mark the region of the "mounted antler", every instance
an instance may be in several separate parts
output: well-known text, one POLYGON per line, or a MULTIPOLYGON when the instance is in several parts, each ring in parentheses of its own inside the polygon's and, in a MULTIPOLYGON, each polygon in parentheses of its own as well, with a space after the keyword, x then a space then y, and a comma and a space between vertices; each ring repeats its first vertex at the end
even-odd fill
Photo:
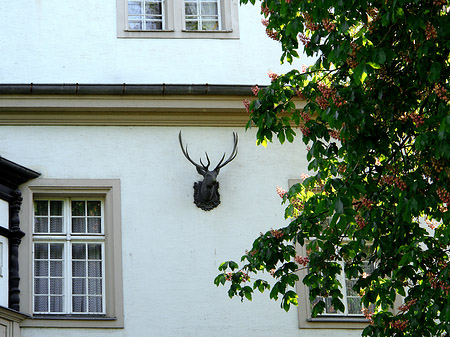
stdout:
POLYGON ((194 203, 201 209, 208 211, 216 207, 220 204, 220 196, 218 190, 219 184, 216 180, 219 173, 220 169, 236 158, 237 154, 237 148, 238 138, 237 134, 233 131, 233 149, 228 159, 224 161, 226 153, 224 153, 221 159, 215 168, 211 171, 208 169, 211 163, 208 155, 205 151, 207 162, 205 166, 200 158, 200 164, 195 162, 190 158, 187 147, 184 147, 182 142, 181 131, 179 133, 179 142, 184 155, 196 168, 198 173, 204 177, 203 181, 194 182, 194 203))

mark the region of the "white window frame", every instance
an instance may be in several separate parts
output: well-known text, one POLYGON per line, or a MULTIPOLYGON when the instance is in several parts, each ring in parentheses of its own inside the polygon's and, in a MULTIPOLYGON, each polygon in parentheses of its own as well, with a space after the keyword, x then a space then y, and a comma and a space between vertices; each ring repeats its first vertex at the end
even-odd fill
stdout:
POLYGON ((25 234, 19 247, 20 283, 21 299, 20 310, 31 317, 21 323, 21 327, 94 328, 124 328, 123 295, 121 224, 120 179, 89 179, 85 180, 71 179, 37 179, 21 186, 23 200, 20 213, 21 229, 25 234), (82 238, 83 242, 103 242, 104 273, 103 282, 104 300, 103 305, 104 313, 86 313, 48 314, 34 313, 33 298, 33 257, 34 239, 42 241, 55 238, 55 235, 39 235, 33 234, 34 228, 33 218, 34 214, 34 199, 60 199, 70 198, 84 200, 90 199, 103 200, 104 232, 100 234, 89 233, 89 237, 82 238))
MULTIPOLYGON (((33 282, 37 277, 35 271, 35 262, 44 260, 36 260, 35 251, 36 244, 50 244, 54 243, 63 245, 62 271, 63 287, 63 311, 52 312, 49 302, 47 311, 36 311, 35 303, 36 297, 45 297, 41 294, 36 294, 34 285, 33 288, 33 314, 44 314, 53 315, 57 314, 88 315, 102 315, 106 314, 105 305, 105 240, 104 227, 105 223, 104 218, 104 200, 101 198, 73 198, 69 197, 61 198, 50 198, 36 197, 33 201, 62 201, 63 205, 62 224, 62 233, 50 233, 36 232, 33 224, 33 282), (102 289, 101 298, 102 310, 98 312, 89 312, 89 310, 81 312, 73 311, 73 307, 72 302, 74 295, 72 291, 72 281, 78 277, 72 275, 73 256, 72 251, 73 244, 101 244, 101 275, 102 289), (72 231, 72 220, 73 218, 71 205, 72 201, 100 201, 101 205, 101 233, 77 233, 72 231)), ((49 273, 47 276, 49 283, 48 288, 50 291, 47 297, 51 297, 51 277, 49 268, 49 273)), ((86 292, 88 289, 88 278, 86 274, 86 292)), ((51 259, 49 257, 47 260, 50 267, 51 259)), ((88 302, 86 302, 86 307, 88 310, 88 302)), ((37 217, 34 215, 33 220, 37 217)), ((89 297, 86 293, 85 297, 89 297)), ((49 227, 51 222, 48 222, 49 227)))
POLYGON ((185 0, 163 0, 163 30, 130 30, 128 24, 128 0, 117 0, 117 38, 158 38, 169 39, 173 38, 212 39, 239 39, 239 23, 238 14, 239 0, 217 0, 218 4, 219 29, 215 30, 186 30, 185 4, 185 0))

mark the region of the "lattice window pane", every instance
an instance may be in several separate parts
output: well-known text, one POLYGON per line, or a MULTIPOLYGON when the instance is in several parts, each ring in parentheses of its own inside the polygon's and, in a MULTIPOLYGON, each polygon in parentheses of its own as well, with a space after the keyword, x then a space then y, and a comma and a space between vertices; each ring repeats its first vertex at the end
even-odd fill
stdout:
POLYGON ((72 281, 72 292, 73 294, 82 295, 86 294, 86 280, 83 278, 74 278, 72 281))
POLYGON ((61 278, 53 278, 51 279, 50 280, 50 294, 57 295, 62 295, 64 294, 63 289, 64 291, 63 284, 63 279, 61 278))
POLYGON ((72 299, 72 308, 73 312, 86 312, 86 297, 82 296, 73 296, 72 299))
POLYGON ((34 222, 34 229, 35 233, 47 233, 48 231, 48 218, 35 217, 34 222))
POLYGON ((34 266, 34 275, 37 276, 48 276, 49 268, 49 261, 35 261, 34 266))
POLYGON ((35 249, 34 254, 35 254, 34 258, 37 259, 48 259, 48 244, 46 243, 35 243, 34 248, 35 246, 35 249))
POLYGON ((101 295, 102 293, 102 280, 100 279, 89 279, 88 282, 88 294, 91 295, 101 295))
POLYGON ((34 202, 34 214, 37 216, 48 216, 48 201, 46 200, 39 200, 34 202))
POLYGON ((72 257, 74 260, 81 259, 83 260, 86 259, 86 244, 82 243, 84 244, 72 244, 72 257))
POLYGON ((55 313, 64 312, 64 306, 63 297, 61 296, 51 296, 50 299, 50 311, 55 313))
POLYGON ((49 310, 48 301, 48 297, 46 296, 35 296, 34 299, 34 311, 37 312, 48 312, 49 310))
POLYGON ((101 312, 103 311, 102 306, 102 298, 99 296, 90 296, 88 299, 89 312, 93 313, 97 312, 101 312))
POLYGON ((47 294, 49 293, 48 284, 48 279, 46 278, 35 278, 34 283, 34 293, 37 294, 47 294))

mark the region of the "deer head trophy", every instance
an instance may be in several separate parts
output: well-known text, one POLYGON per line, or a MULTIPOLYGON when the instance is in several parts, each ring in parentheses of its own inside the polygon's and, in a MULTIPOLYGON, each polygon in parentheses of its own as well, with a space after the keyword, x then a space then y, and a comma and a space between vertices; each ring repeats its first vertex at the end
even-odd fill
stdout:
POLYGON ((180 130, 179 137, 179 142, 184 155, 196 168, 198 173, 204 177, 202 181, 194 182, 194 203, 200 208, 206 211, 208 211, 216 207, 220 204, 220 196, 218 191, 219 185, 216 179, 219 173, 220 169, 232 161, 237 155, 237 148, 238 138, 237 134, 233 132, 233 136, 234 140, 233 145, 233 149, 228 159, 224 161, 225 157, 225 152, 217 165, 213 170, 209 170, 210 160, 207 153, 205 151, 207 162, 205 166, 200 158, 200 164, 195 163, 189 156, 187 146, 184 149, 180 130))

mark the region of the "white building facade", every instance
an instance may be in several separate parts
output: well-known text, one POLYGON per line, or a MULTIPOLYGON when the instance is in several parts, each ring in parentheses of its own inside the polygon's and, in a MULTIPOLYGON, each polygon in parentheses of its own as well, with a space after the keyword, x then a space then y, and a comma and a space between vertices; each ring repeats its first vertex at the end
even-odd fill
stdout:
MULTIPOLYGON (((57 336, 222 336, 358 336, 365 322, 362 316, 337 315, 315 319, 308 318, 308 301, 286 313, 266 295, 256 294, 252 303, 229 299, 225 288, 213 284, 220 262, 231 259, 238 261, 259 233, 284 225, 284 209, 276 192, 276 186, 288 187, 289 181, 307 171, 306 150, 300 139, 291 144, 270 144, 267 148, 255 146, 255 130, 244 131, 248 116, 241 101, 252 98, 251 85, 268 85, 267 71, 284 72, 290 68, 279 63, 280 46, 266 36, 258 7, 240 6, 236 0, 82 0, 75 2, 63 0, 17 0, 0 14, 2 61, 0 65, 0 274, 0 335, 12 337, 57 336), (226 152, 225 159, 233 152, 233 131, 238 135, 237 157, 219 170, 220 204, 207 212, 195 205, 193 184, 203 178, 181 152, 178 136, 180 131, 193 161, 206 163, 205 150, 214 168, 226 152)), ((298 60, 296 67, 311 63, 307 58, 298 60)))

